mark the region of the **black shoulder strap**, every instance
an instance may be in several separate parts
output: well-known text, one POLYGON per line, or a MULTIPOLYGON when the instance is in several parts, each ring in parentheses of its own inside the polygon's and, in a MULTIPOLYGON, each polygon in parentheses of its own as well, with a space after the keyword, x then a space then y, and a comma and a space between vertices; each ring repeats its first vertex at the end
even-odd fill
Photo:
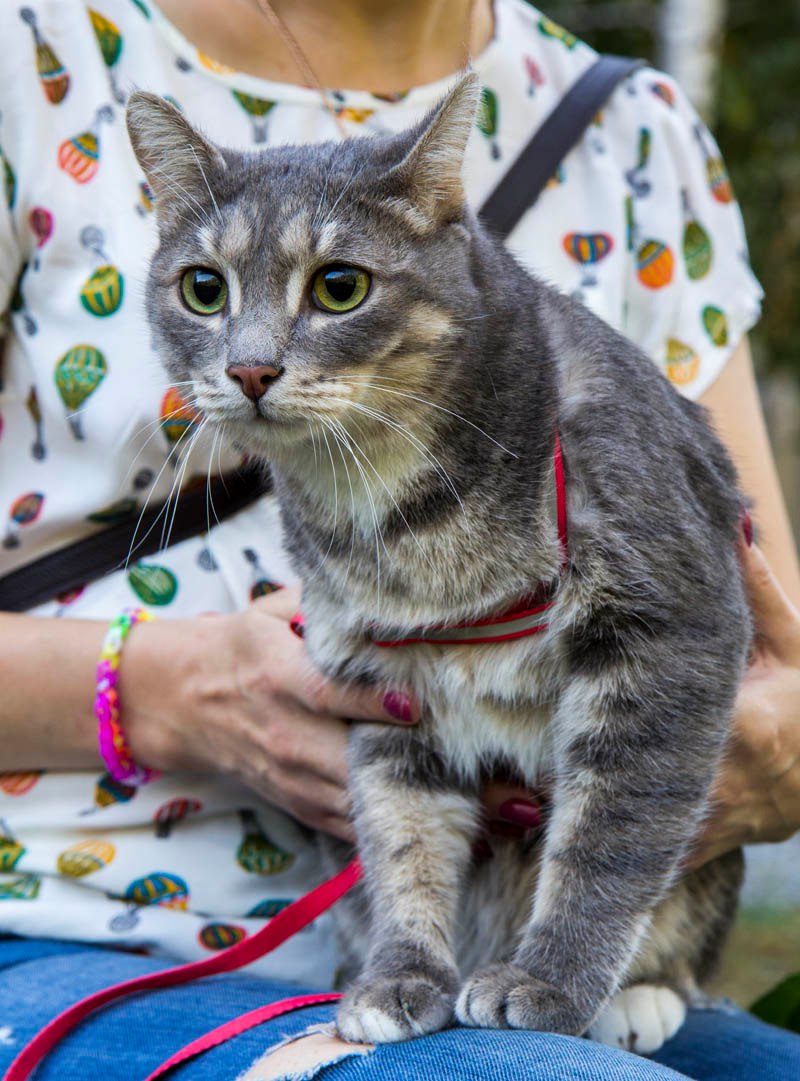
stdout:
POLYGON ((506 238, 526 211, 533 205, 567 154, 579 140, 590 123, 621 80, 646 64, 645 60, 603 55, 577 79, 565 95, 549 114, 479 211, 480 217, 499 237, 506 238))

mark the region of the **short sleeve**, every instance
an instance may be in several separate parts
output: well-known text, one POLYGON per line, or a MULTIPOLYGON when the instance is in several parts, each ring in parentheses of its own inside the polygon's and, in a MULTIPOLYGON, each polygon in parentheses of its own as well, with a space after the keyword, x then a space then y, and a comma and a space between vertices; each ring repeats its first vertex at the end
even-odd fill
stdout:
POLYGON ((717 144, 682 91, 666 75, 645 68, 618 90, 609 106, 608 126, 616 144, 614 149, 626 172, 625 239, 630 255, 624 300, 626 333, 654 359, 674 385, 689 397, 698 398, 717 377, 742 336, 759 320, 763 292, 750 267, 742 216, 717 144))

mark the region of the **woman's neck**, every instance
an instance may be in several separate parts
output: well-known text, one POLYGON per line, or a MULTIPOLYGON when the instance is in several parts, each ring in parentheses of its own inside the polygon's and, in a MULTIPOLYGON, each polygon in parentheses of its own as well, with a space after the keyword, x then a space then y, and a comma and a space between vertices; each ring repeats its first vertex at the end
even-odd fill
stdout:
MULTIPOLYGON (((464 67, 469 57, 478 55, 493 37, 492 0, 365 0, 337 4, 321 0, 272 0, 273 8, 295 38, 322 87, 359 89, 388 94, 438 80, 464 67)), ((234 69, 274 81, 301 84, 306 82, 289 48, 253 0, 157 0, 165 16, 201 51, 234 69)))

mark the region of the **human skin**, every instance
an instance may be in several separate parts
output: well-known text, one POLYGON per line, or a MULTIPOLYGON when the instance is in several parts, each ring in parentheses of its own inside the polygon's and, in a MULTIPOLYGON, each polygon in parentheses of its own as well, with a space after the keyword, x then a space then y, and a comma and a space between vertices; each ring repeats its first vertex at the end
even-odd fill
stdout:
MULTIPOLYGON (((384 710, 381 695, 334 687, 312 671, 301 643, 287 628, 297 598, 288 593, 260 599, 245 613, 136 626, 125 649, 120 685, 126 731, 140 761, 162 769, 194 769, 233 776, 310 825, 348 838, 345 750, 348 723, 342 718, 394 720, 384 710)), ((717 802, 695 857, 698 862, 743 842, 787 836, 800 826, 800 798, 798 613, 781 607, 778 583, 752 562, 764 558, 753 553, 743 559, 759 619, 760 641, 771 645, 744 682, 737 709, 731 752, 716 785, 717 802)), ((302 45, 321 84, 387 92, 437 79, 463 66, 468 53, 479 53, 492 36, 491 0, 355 0, 340 5, 319 0, 274 0, 274 5, 302 45)), ((4 747, 2 769, 93 768, 97 762, 92 706, 95 666, 106 625, 91 621, 43 620, 0 614, 0 733, 4 747)), ((763 550, 788 594, 800 605, 800 570, 759 406, 747 342, 742 342, 703 399, 743 476, 746 490, 758 493, 754 514, 763 531, 763 550)), ((257 76, 290 82, 304 81, 283 41, 276 37, 254 0, 161 0, 162 11, 200 48, 230 66, 257 76)), ((523 830, 534 822, 538 799, 501 781, 486 788, 486 816, 492 830, 523 830)))

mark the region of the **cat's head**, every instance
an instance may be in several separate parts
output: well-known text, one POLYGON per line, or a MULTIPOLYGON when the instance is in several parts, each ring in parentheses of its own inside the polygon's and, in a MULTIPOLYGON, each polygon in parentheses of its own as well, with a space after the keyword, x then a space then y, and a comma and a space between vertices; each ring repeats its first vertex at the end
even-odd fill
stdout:
POLYGON ((472 237, 461 178, 464 149, 474 121, 479 89, 476 75, 466 75, 420 125, 405 133, 316 145, 276 147, 248 154, 212 146, 173 106, 153 95, 137 91, 130 99, 127 120, 132 146, 155 194, 160 243, 151 266, 147 290, 148 310, 157 348, 173 380, 192 380, 196 406, 240 447, 257 456, 280 457, 339 424, 352 433, 385 431, 426 411, 422 400, 435 401, 453 376, 477 301, 470 263, 472 237))

